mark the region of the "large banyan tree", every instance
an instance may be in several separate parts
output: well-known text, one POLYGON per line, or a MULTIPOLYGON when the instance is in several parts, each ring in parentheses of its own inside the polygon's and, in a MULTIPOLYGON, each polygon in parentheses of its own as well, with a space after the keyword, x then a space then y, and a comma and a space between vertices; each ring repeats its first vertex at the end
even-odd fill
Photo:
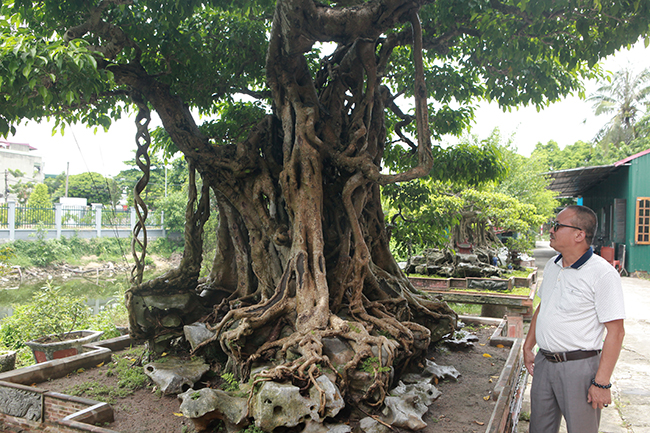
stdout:
MULTIPOLYGON (((215 335, 195 348, 196 353, 217 353, 231 371, 246 380, 253 365, 267 362, 266 379, 311 381, 332 362, 323 352, 323 339, 338 338, 355 353, 339 370, 337 385, 351 400, 380 404, 391 384, 388 368, 379 368, 361 396, 348 393, 349 374, 370 356, 398 374, 457 324, 455 314, 444 304, 416 292, 393 259, 381 204, 381 187, 429 175, 433 167, 449 171, 486 169, 476 161, 457 162, 457 166, 435 165, 446 153, 431 141, 464 130, 472 119, 472 107, 480 98, 496 101, 503 107, 530 104, 542 107, 571 92, 580 93, 580 79, 593 74, 595 62, 648 32, 650 3, 638 0, 340 0, 2 0, 0 131, 7 136, 22 120, 52 117, 62 123, 78 122, 105 127, 131 107, 136 109, 138 160, 146 172, 135 192, 145 189, 150 110, 158 114, 172 149, 182 152, 190 171, 184 254, 179 268, 151 281, 140 281, 144 245, 135 245, 136 271, 132 288, 126 293, 132 336, 157 344, 182 334, 183 325, 205 320, 215 335), (208 277, 200 278, 203 227, 210 213, 210 197, 214 198, 219 217, 217 250, 208 277)), ((135 195, 140 214, 147 211, 135 195)))

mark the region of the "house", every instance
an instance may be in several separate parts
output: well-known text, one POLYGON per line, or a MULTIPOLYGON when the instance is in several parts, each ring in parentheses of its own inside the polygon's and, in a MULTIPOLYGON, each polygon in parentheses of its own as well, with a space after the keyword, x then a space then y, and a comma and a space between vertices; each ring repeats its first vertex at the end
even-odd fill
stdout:
POLYGON ((3 202, 10 200, 16 201, 16 196, 10 193, 10 188, 19 183, 25 184, 31 182, 38 183, 42 183, 44 179, 42 156, 37 156, 32 153, 37 148, 25 143, 16 143, 0 140, 0 171, 2 175, 2 181, 0 189, 0 196, 3 202))
POLYGON ((615 259, 630 273, 637 271, 650 272, 650 148, 610 165, 579 168, 549 172, 552 182, 548 188, 559 193, 559 197, 571 197, 578 198, 578 202, 593 209, 598 215, 600 225, 593 244, 614 247, 615 259))

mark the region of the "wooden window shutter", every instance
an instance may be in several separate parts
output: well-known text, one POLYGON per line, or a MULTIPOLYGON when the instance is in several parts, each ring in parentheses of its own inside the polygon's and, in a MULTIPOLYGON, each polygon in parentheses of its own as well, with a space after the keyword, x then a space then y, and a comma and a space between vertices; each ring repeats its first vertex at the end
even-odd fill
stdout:
POLYGON ((621 243, 625 243, 626 231, 626 199, 614 199, 614 242, 621 243))
POLYGON ((638 197, 637 199, 635 217, 635 242, 638 244, 650 244, 650 197, 638 197))

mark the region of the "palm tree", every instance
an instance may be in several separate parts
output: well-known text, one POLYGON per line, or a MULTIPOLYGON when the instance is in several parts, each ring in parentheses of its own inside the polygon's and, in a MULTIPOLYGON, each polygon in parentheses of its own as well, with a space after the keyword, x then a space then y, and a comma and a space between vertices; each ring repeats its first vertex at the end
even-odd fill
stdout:
POLYGON ((594 102, 593 107, 596 115, 613 113, 613 116, 598 133, 594 140, 604 145, 612 143, 617 149, 621 142, 628 144, 636 137, 634 125, 636 120, 650 105, 650 69, 645 69, 637 74, 629 67, 616 72, 607 78, 608 82, 600 87, 587 99, 594 102))

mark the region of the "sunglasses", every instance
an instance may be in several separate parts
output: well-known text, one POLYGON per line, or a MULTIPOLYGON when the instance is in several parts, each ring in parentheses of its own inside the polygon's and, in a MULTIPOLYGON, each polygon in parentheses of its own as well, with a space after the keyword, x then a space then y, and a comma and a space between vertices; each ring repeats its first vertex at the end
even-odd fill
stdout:
POLYGON ((579 230, 584 231, 582 228, 574 226, 563 224, 553 220, 551 228, 555 231, 562 227, 566 227, 575 229, 579 230))

